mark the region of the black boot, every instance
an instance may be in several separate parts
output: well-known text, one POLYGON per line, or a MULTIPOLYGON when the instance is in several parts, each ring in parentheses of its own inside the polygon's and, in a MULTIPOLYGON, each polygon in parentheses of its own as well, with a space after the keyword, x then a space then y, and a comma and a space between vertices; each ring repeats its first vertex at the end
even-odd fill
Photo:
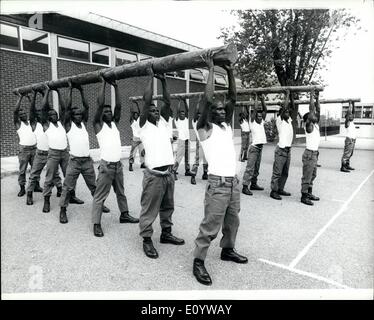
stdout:
POLYGON ((173 171, 172 173, 174 177, 174 180, 177 181, 178 180, 177 173, 178 172, 173 171))
POLYGON ((203 260, 195 258, 193 262, 193 274, 199 283, 206 285, 211 285, 212 283, 210 276, 205 267, 204 262, 203 260))
POLYGON ((253 195, 253 193, 248 189, 248 185, 243 185, 242 192, 244 194, 249 195, 253 195))
POLYGON ((257 185, 257 183, 252 184, 254 183, 252 183, 250 187, 250 190, 261 191, 262 191, 264 190, 265 189, 257 185))
POLYGON ((287 192, 283 190, 278 190, 278 194, 282 196, 291 196, 291 193, 287 192))
POLYGON ((221 260, 228 261, 232 261, 238 263, 247 263, 248 261, 248 259, 244 256, 239 254, 232 248, 223 248, 221 252, 221 260))
POLYGON ((69 203, 72 204, 84 204, 84 201, 80 200, 82 199, 77 198, 75 194, 75 190, 73 190, 70 192, 70 196, 69 203))
POLYGON ((102 237, 104 236, 101 226, 101 224, 94 224, 94 229, 93 227, 94 235, 97 237, 102 237))
POLYGON ((310 200, 315 201, 319 201, 320 199, 320 198, 312 194, 312 187, 309 187, 308 190, 308 196, 310 200))
POLYGON ((351 172, 347 169, 346 164, 342 163, 340 170, 342 172, 348 173, 351 172))
POLYGON ((103 203, 102 211, 105 213, 109 213, 110 211, 109 207, 108 209, 103 203))
POLYGON ((309 193, 302 193, 301 200, 301 202, 307 205, 312 206, 314 205, 312 201, 309 199, 308 194, 309 193))
POLYGON ((20 197, 24 196, 26 192, 25 187, 26 186, 22 185, 20 186, 20 190, 18 194, 18 197, 20 197))
POLYGON ((153 243, 150 237, 144 237, 143 242, 143 250, 145 254, 147 257, 155 259, 158 258, 158 253, 156 249, 154 248, 153 243))
POLYGON ((50 212, 50 196, 45 196, 44 199, 44 203, 42 211, 45 212, 50 212))
POLYGON ((190 170, 186 170, 188 171, 185 171, 185 176, 193 176, 193 174, 190 170))
POLYGON ((29 205, 33 205, 33 192, 27 192, 27 199, 26 204, 29 205))
POLYGON ((208 178, 208 164, 203 164, 203 173, 202 180, 207 180, 208 178))
POLYGON ((129 165, 129 171, 133 171, 133 167, 131 163, 129 165))
POLYGON ((191 177, 191 184, 196 185, 196 180, 194 175, 192 176, 191 177))
POLYGON ((351 170, 355 170, 352 166, 351 168, 349 161, 347 164, 346 162, 346 167, 345 165, 346 169, 351 170))
POLYGON ((34 192, 41 192, 39 193, 43 192, 43 190, 40 186, 39 182, 37 182, 34 188, 34 192))
POLYGON ((57 192, 56 197, 61 197, 62 191, 62 187, 57 187, 57 192))
POLYGON ((141 169, 145 169, 146 168, 145 163, 142 163, 140 167, 141 169))
POLYGON ((67 223, 68 223, 68 221, 66 213, 66 207, 61 207, 60 212, 60 223, 64 224, 67 223))
POLYGON ((171 227, 169 228, 164 228, 162 231, 160 238, 160 242, 166 244, 164 243, 168 243, 176 245, 181 245, 185 244, 185 241, 182 239, 174 236, 171 232, 171 227))
POLYGON ((137 218, 135 218, 130 215, 129 215, 128 211, 124 211, 126 212, 122 212, 120 216, 119 222, 122 223, 138 223, 139 221, 139 219, 137 218))
POLYGON ((282 199, 278 193, 279 192, 275 191, 272 190, 270 194, 270 197, 277 200, 282 200, 282 199))

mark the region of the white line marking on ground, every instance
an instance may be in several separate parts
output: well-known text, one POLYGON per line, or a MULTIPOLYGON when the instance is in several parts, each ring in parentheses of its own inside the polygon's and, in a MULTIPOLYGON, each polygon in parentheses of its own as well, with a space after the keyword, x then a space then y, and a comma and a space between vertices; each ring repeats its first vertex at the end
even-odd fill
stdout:
POLYGON ((361 183, 351 195, 344 203, 337 213, 329 220, 325 226, 321 228, 314 238, 312 239, 289 265, 290 268, 294 268, 305 255, 308 251, 314 244, 317 240, 326 230, 347 208, 349 203, 350 203, 360 190, 361 188, 371 176, 374 172, 374 170, 371 171, 371 172, 361 183))
POLYGON ((264 259, 259 259, 260 261, 280 268, 285 269, 291 272, 292 272, 324 282, 335 286, 340 288, 347 289, 351 289, 351 288, 347 286, 337 282, 331 279, 323 277, 313 273, 308 272, 298 269, 281 264, 277 263, 264 259))

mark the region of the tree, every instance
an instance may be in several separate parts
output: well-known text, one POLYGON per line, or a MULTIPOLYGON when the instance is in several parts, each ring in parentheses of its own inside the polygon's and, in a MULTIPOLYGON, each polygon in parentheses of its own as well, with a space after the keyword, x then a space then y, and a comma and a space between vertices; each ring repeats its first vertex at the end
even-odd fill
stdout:
MULTIPOLYGON (((323 84, 323 80, 318 71, 327 68, 327 61, 333 50, 337 47, 338 41, 345 37, 349 28, 357 24, 359 20, 344 10, 313 9, 303 10, 286 9, 282 10, 244 10, 232 11, 238 18, 239 29, 233 27, 222 29, 220 37, 224 39, 225 43, 234 42, 237 46, 239 58, 237 71, 245 87, 255 86, 256 87, 276 85, 287 86, 293 86, 315 84, 323 84)), ((292 102, 299 98, 299 94, 291 94, 291 115, 295 126, 299 107, 292 102)))

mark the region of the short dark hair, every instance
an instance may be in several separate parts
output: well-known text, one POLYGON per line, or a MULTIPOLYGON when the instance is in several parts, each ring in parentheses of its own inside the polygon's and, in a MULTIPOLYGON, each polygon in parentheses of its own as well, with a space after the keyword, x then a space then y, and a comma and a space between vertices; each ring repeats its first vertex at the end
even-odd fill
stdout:
POLYGON ((306 122, 309 116, 309 112, 308 112, 304 114, 303 117, 303 121, 306 122))
POLYGON ((108 108, 112 109, 111 105, 105 104, 104 103, 104 108, 108 108))

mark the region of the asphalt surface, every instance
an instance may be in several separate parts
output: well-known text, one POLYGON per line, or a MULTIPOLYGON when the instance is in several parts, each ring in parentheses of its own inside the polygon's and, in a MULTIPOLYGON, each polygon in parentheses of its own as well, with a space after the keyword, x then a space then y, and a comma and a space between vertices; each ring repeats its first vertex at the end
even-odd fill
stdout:
MULTIPOLYGON (((348 174, 341 173, 339 169, 342 150, 321 149, 317 179, 313 192, 322 198, 311 208, 300 203, 301 166, 302 148, 293 148, 291 166, 286 188, 292 195, 279 202, 269 198, 274 146, 268 145, 264 147, 258 185, 265 187, 265 191, 255 192, 254 196, 241 196, 240 224, 236 245, 237 251, 249 257, 248 264, 241 265, 220 260, 219 236, 212 243, 205 262, 214 284, 209 287, 199 284, 192 274, 192 267, 194 242, 203 213, 205 182, 201 180, 201 167, 197 179, 197 185, 191 185, 182 164, 175 190, 174 234, 185 239, 186 243, 183 247, 159 243, 160 230, 159 220, 155 220, 153 242, 159 253, 159 259, 149 259, 144 255, 138 225, 119 223, 119 212, 113 190, 105 203, 112 211, 103 215, 102 225, 105 236, 101 239, 93 236, 91 220, 91 196, 81 176, 78 181, 77 195, 85 201, 84 205, 69 205, 68 210, 69 224, 60 225, 58 201, 53 190, 50 213, 42 213, 43 200, 40 193, 34 194, 34 206, 25 206, 26 197, 17 198, 18 188, 16 175, 6 177, 1 180, 1 288, 3 293, 151 290, 249 290, 272 289, 328 289, 341 287, 325 281, 265 263, 261 259, 288 266, 340 209, 374 168, 374 151, 356 150, 350 163, 356 170, 348 174), (42 281, 35 287, 34 274, 41 274, 42 281)), ((366 289, 373 288, 373 248, 374 176, 373 173, 342 212, 315 242, 296 265, 297 269, 332 280, 349 287, 366 289)), ((135 164, 135 172, 129 172, 126 159, 124 162, 125 189, 131 214, 138 217, 140 212, 142 170, 135 164)), ((244 170, 245 163, 238 162, 240 179, 244 170)))

